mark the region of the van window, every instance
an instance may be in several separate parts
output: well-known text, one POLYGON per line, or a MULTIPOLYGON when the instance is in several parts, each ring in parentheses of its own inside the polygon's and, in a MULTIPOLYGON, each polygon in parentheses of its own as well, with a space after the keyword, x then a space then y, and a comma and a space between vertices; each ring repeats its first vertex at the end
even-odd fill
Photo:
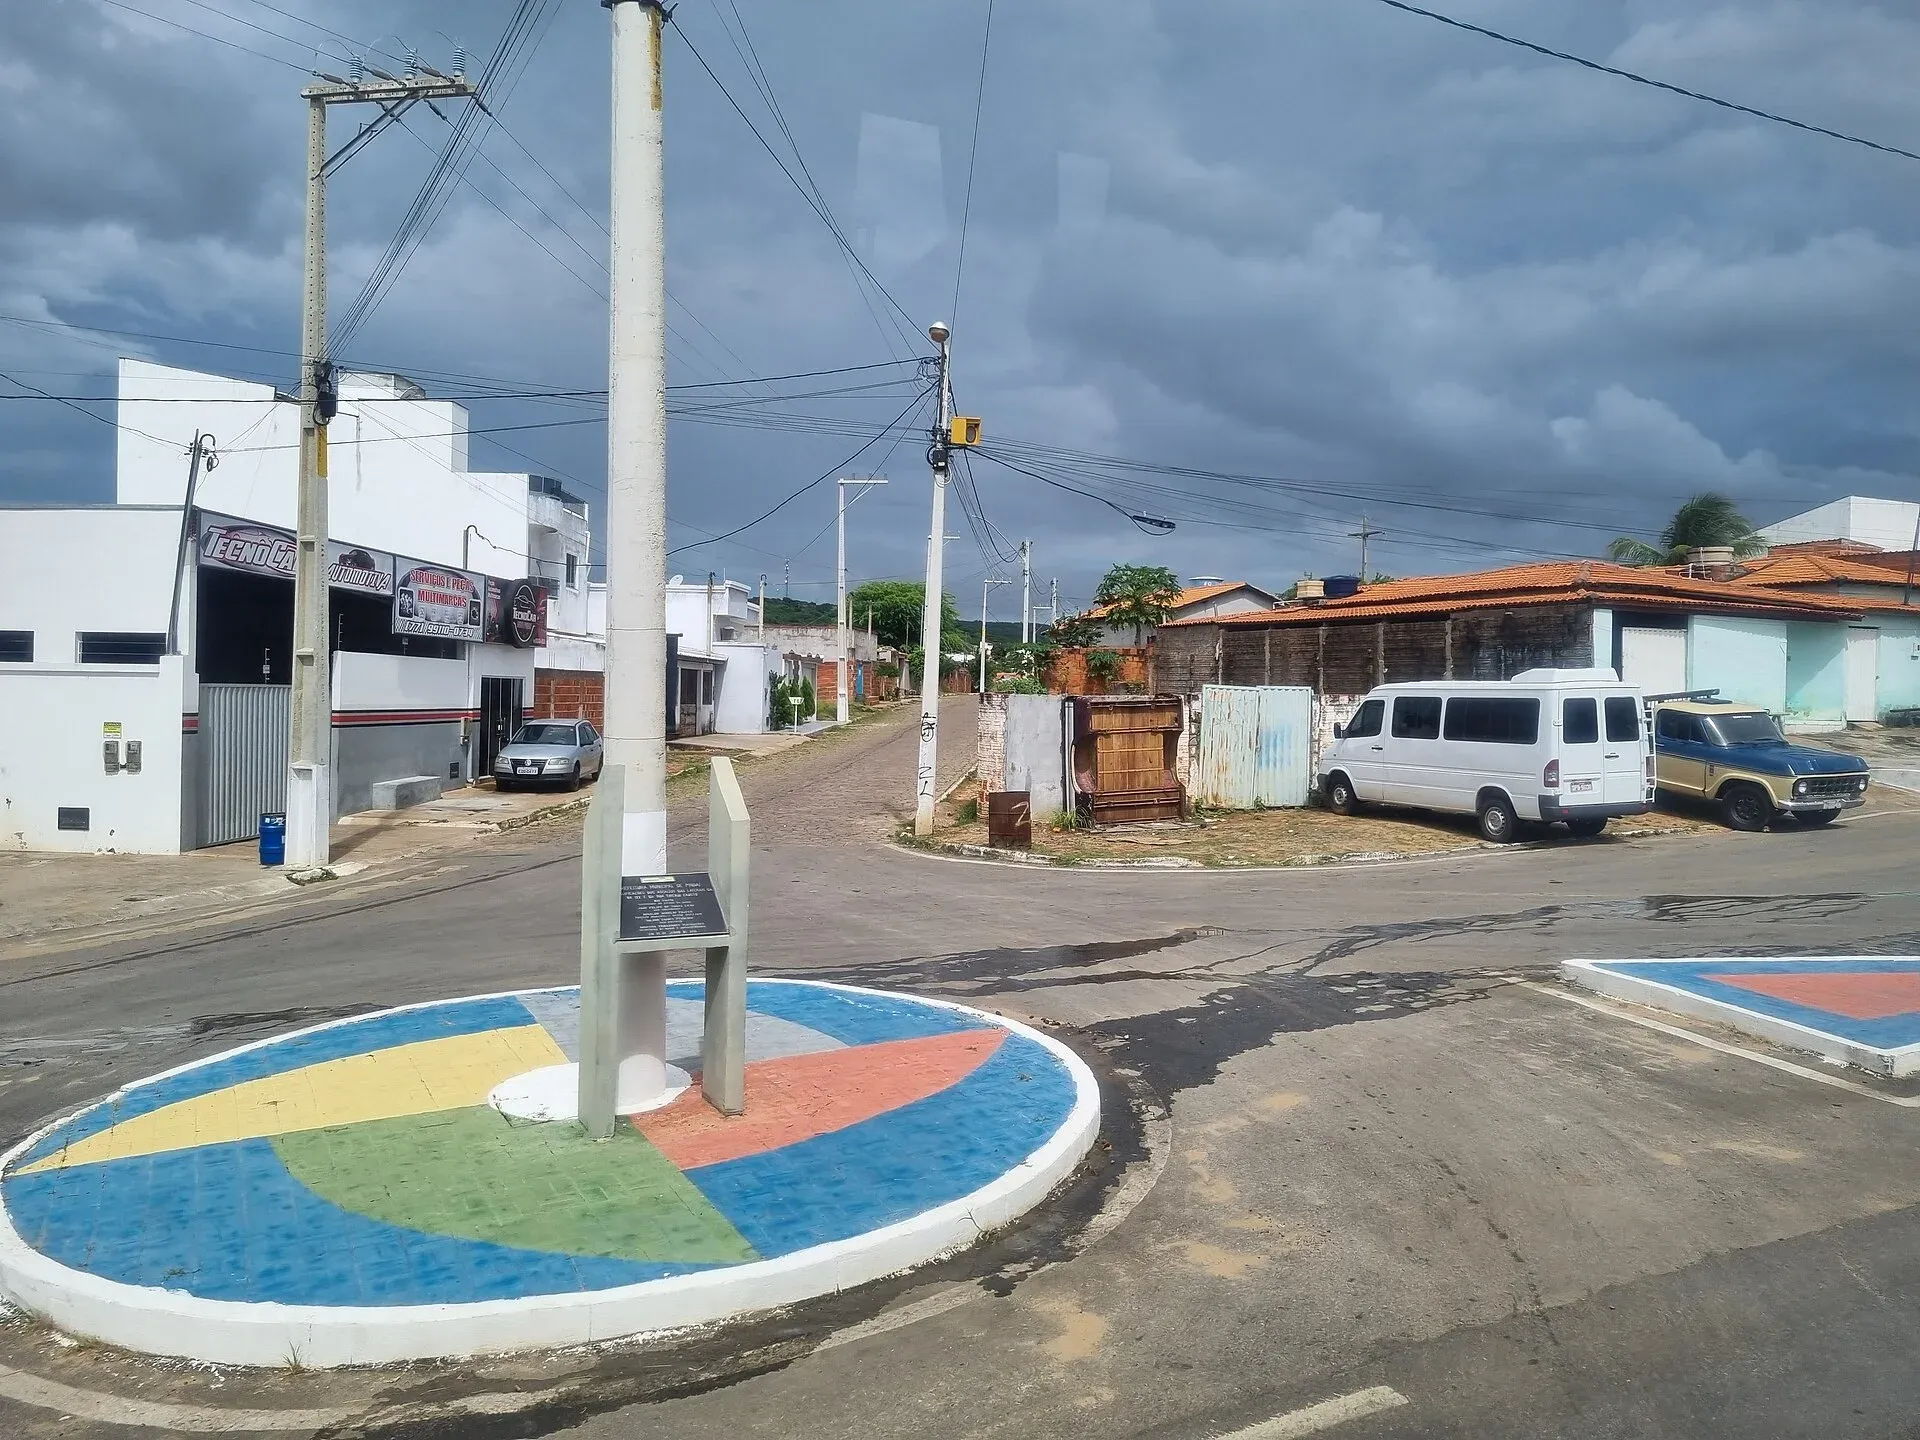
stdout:
POLYGON ((1446 735, 1447 740, 1529 745, 1537 743, 1541 702, 1537 699, 1458 697, 1447 702, 1446 735))
POLYGON ((1588 744, 1599 743, 1599 719, 1597 702, 1592 698, 1567 698, 1563 704, 1563 742, 1569 744, 1588 744))
POLYGON ((1393 737, 1428 740, 1439 739, 1441 726, 1442 702, 1438 697, 1403 696, 1394 698, 1392 731, 1393 737))
POLYGON ((1364 702, 1344 731, 1346 737, 1363 738, 1377 736, 1381 733, 1385 705, 1383 700, 1372 699, 1364 702))
POLYGON ((1640 704, 1631 696, 1616 696, 1605 699, 1605 720, 1606 738, 1609 743, 1638 742, 1641 736, 1640 721, 1640 704))

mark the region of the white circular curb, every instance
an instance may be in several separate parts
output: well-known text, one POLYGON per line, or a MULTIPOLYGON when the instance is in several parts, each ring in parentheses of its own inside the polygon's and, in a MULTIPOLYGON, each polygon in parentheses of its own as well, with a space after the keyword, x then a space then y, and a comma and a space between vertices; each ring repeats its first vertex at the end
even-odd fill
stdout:
MULTIPOLYGON (((614 1288, 491 1301, 410 1306, 322 1306, 201 1299, 181 1291, 125 1284, 66 1267, 29 1247, 16 1231, 0 1197, 0 1295, 63 1330, 132 1350, 228 1365, 338 1367, 571 1346, 708 1324, 833 1293, 912 1268, 960 1249, 1033 1208, 1073 1172, 1098 1136, 1100 1093, 1093 1073, 1071 1049, 1032 1027, 952 1001, 807 980, 765 979, 753 983, 801 985, 922 1004, 978 1017, 1041 1045, 1066 1067, 1077 1091, 1073 1108, 1054 1134, 1020 1163, 972 1193, 877 1230, 765 1260, 614 1288)), ((442 1000, 349 1017, 241 1046, 137 1082, 128 1089, 304 1034, 450 1002, 442 1000)), ((113 1099, 109 1097, 49 1123, 0 1158, 0 1172, 55 1128, 113 1099)), ((572 987, 539 987, 457 1000, 508 998, 572 987)))

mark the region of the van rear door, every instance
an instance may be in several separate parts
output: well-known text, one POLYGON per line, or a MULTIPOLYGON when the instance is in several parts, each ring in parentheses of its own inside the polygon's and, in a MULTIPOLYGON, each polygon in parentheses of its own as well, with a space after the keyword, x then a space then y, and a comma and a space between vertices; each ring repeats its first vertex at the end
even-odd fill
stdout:
POLYGON ((1560 797, 1569 807, 1600 804, 1606 799, 1607 747, 1603 741, 1602 697, 1595 692, 1564 692, 1560 699, 1560 742, 1558 756, 1560 767, 1560 797))
POLYGON ((1644 729, 1644 705, 1640 696, 1629 693, 1615 693, 1602 696, 1603 784, 1604 798, 1609 804, 1643 802, 1647 799, 1647 778, 1652 739, 1644 729))

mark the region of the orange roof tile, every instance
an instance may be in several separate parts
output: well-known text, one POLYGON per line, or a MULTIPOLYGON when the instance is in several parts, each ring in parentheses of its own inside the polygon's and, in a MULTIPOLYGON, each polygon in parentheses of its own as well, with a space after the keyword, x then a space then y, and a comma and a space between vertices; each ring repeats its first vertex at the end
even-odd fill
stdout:
POLYGON ((1882 565, 1838 555, 1794 554, 1756 558, 1739 563, 1739 572, 1730 583, 1745 586, 1791 586, 1838 582, 1892 585, 1903 583, 1904 575, 1882 565))
POLYGON ((1756 584, 1742 586, 1595 560, 1573 560, 1526 564, 1481 572, 1400 580, 1368 586, 1352 597, 1289 605, 1272 610, 1215 619, 1208 617, 1171 621, 1167 624, 1278 625, 1442 613, 1451 610, 1598 600, 1638 608, 1805 615, 1858 613, 1869 604, 1856 597, 1774 590, 1756 584))

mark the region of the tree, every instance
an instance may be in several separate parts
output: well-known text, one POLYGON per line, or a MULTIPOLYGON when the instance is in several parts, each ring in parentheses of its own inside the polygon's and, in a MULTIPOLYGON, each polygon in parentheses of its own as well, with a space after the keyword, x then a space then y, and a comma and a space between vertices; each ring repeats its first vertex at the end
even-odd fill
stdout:
MULTIPOLYGON (((903 649, 919 643, 926 589, 922 581, 876 580, 863 583, 850 592, 848 602, 850 624, 865 630, 870 608, 875 632, 881 643, 903 649)), ((942 650, 949 651, 970 649, 974 642, 968 638, 952 594, 942 594, 942 650)))
POLYGON ((1099 639, 1102 628, 1098 619, 1084 615, 1065 615, 1049 625, 1044 633, 1044 638, 1062 649, 1084 648, 1093 644, 1099 639))
POLYGON ((1689 550, 1700 547, 1729 547, 1740 557, 1764 553, 1766 545, 1730 498, 1720 493, 1709 492, 1695 495, 1678 508, 1654 544, 1627 535, 1614 539, 1607 548, 1610 558, 1624 564, 1646 566, 1683 563, 1689 550))
POLYGON ((1134 627, 1136 645, 1143 643, 1144 629, 1158 625, 1168 618, 1182 590, 1176 574, 1164 567, 1120 564, 1110 568, 1095 591, 1096 604, 1107 606, 1107 618, 1116 623, 1134 627))

